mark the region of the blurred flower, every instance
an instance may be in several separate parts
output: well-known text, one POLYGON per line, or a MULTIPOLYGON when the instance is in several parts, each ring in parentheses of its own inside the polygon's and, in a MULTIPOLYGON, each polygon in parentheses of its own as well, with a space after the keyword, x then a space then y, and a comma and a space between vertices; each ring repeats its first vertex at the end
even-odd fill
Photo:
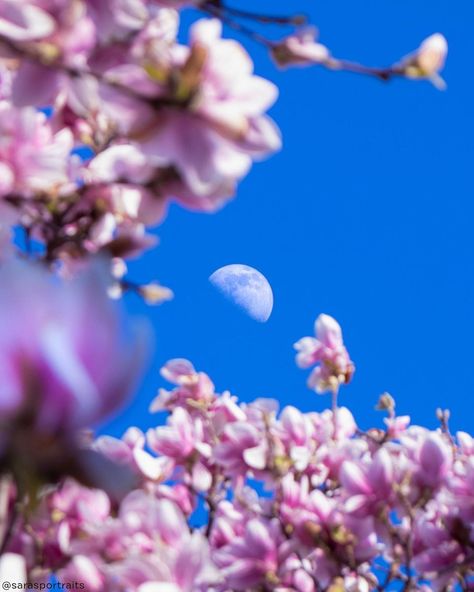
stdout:
POLYGON ((67 128, 55 133, 45 115, 32 108, 17 109, 4 102, 0 102, 0 132, 2 139, 0 147, 0 198, 13 194, 17 196, 30 197, 39 192, 47 192, 58 193, 70 180, 69 176, 70 154, 73 147, 73 138, 71 133, 67 128))
POLYGON ((31 41, 44 38, 54 32, 56 24, 54 20, 48 12, 38 5, 39 3, 31 1, 3 0, 0 10, 0 35, 15 41, 31 41))
POLYGON ((241 590, 249 590, 258 584, 262 579, 277 582, 276 573, 278 569, 278 547, 281 542, 282 536, 276 521, 268 522, 262 520, 254 519, 245 524, 245 529, 240 537, 234 537, 230 543, 222 547, 214 554, 214 558, 229 586, 234 589, 241 590))
POLYGON ((2 328, 0 336, 0 367, 2 371, 2 382, 0 388, 0 419, 6 426, 25 421, 34 429, 51 433, 65 432, 99 422, 122 405, 142 366, 144 352, 142 336, 127 335, 118 311, 106 295, 101 267, 89 268, 73 281, 59 282, 43 268, 12 260, 0 269, 0 321, 2 328))
MULTIPOLYGON (((193 209, 211 211, 223 204, 234 192, 237 181, 248 172, 253 159, 264 156, 279 149, 281 144, 278 129, 264 113, 275 101, 278 89, 270 82, 254 75, 252 61, 241 45, 234 41, 221 38, 222 24, 216 19, 203 19, 194 24, 191 30, 190 49, 180 46, 175 49, 170 67, 180 82, 175 90, 174 100, 180 108, 161 109, 155 122, 140 138, 139 144, 151 163, 160 166, 167 161, 179 174, 179 178, 164 183, 164 191, 193 209)), ((163 96, 163 89, 157 86, 156 92, 163 96)))
POLYGON ((297 66, 305 66, 317 64, 323 64, 330 56, 329 50, 323 45, 317 42, 317 29, 313 27, 305 27, 298 30, 294 33, 273 46, 271 51, 274 59, 278 65, 282 67, 297 66))

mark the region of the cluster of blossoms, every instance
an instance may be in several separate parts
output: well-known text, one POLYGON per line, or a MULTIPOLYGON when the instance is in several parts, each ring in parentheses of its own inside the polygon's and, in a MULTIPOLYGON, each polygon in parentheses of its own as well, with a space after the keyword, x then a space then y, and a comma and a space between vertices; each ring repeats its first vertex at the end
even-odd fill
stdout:
MULTIPOLYGON (((409 416, 396 416, 393 399, 385 394, 380 401, 388 413, 384 429, 360 430, 347 407, 304 414, 291 405, 279 412, 275 400, 262 399, 243 404, 227 391, 218 395, 210 378, 186 360, 176 359, 165 364, 161 375, 175 386, 172 390, 161 389, 151 405, 151 412, 168 411, 167 423, 143 433, 137 428, 130 428, 121 439, 103 436, 86 446, 134 476, 134 481, 122 496, 113 498, 101 488, 88 488, 72 475, 64 475, 55 486, 39 490, 34 504, 20 495, 17 482, 3 481, 3 512, 18 511, 3 542, 3 574, 20 565, 25 581, 47 584, 52 574, 63 584, 82 582, 88 591, 187 592, 291 592, 396 590, 471 590, 474 584, 474 441, 467 433, 450 434, 445 422, 438 431, 410 425, 409 416)), ((318 319, 313 361, 319 365, 318 390, 333 390, 333 382, 327 378, 328 366, 338 378, 350 363, 336 321, 324 314, 318 319)))
POLYGON ((45 247, 45 259, 71 263, 89 253, 103 251, 115 257, 130 256, 153 243, 153 238, 145 234, 145 228, 160 223, 171 198, 194 210, 213 211, 234 195, 237 182, 249 171, 252 161, 280 148, 280 133, 265 113, 278 96, 275 85, 253 74, 252 60, 236 41, 221 39, 221 23, 215 19, 201 19, 190 30, 189 46, 177 42, 179 18, 175 2, 55 0, 15 2, 8 0, 0 4, 0 136, 0 194, 3 220, 24 226, 28 239, 38 239, 45 247))
MULTIPOLYGON (((222 20, 228 22, 232 15, 252 15, 213 1, 188 2, 157 0, 1 0, 0 5, 0 206, 3 227, 18 226, 24 229, 28 249, 35 240, 43 247, 34 251, 49 263, 59 261, 68 274, 79 260, 92 253, 101 252, 116 258, 132 257, 157 241, 146 229, 161 223, 170 199, 196 211, 214 211, 234 195, 238 181, 247 173, 253 161, 280 149, 280 133, 266 113, 276 99, 277 89, 272 83, 254 75, 251 58, 237 41, 222 39, 222 20), (191 26, 188 45, 178 42, 179 10, 192 4, 208 16, 191 26)), ((385 79, 395 76, 439 80, 438 72, 443 66, 447 48, 444 38, 438 34, 428 38, 414 54, 385 70, 372 70, 335 59, 315 38, 315 30, 305 25, 282 40, 265 42, 279 66, 318 64, 331 68, 358 71, 385 79)), ((170 294, 156 289, 149 291, 150 301, 165 299, 170 294)), ((117 274, 118 286, 129 288, 121 273, 117 274)), ((302 19, 288 17, 285 23, 295 26, 302 19)))

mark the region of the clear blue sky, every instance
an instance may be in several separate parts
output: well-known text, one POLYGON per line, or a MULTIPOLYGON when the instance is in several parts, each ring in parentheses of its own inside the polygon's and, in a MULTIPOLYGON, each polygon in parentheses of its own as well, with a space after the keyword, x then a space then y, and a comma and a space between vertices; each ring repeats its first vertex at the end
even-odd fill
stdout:
POLYGON ((424 37, 439 30, 446 35, 451 49, 444 75, 449 89, 441 93, 426 83, 402 81, 386 84, 348 74, 333 74, 316 68, 277 72, 262 49, 244 42, 252 51, 258 73, 277 82, 282 94, 271 113, 283 131, 283 152, 256 166, 240 187, 236 199, 215 216, 197 215, 172 206, 164 224, 158 229, 161 245, 131 267, 131 276, 138 280, 158 279, 175 290, 175 301, 153 310, 133 298, 127 303, 134 313, 150 316, 157 336, 154 359, 143 387, 126 414, 105 427, 109 433, 120 434, 131 422, 145 429, 163 419, 148 414, 147 408, 158 387, 165 385, 157 370, 170 357, 187 357, 212 376, 219 390, 229 389, 244 400, 266 395, 307 410, 329 407, 329 399, 311 393, 305 386, 307 373, 296 369, 292 344, 302 336, 311 334, 314 318, 323 311, 338 318, 357 370, 352 384, 343 390, 340 401, 351 408, 362 428, 382 421, 373 408, 381 392, 388 390, 397 400, 399 413, 411 413, 414 422, 434 427, 436 406, 450 407, 453 428, 474 431, 474 238, 472 230, 474 215, 474 88, 472 77, 474 3, 469 0, 316 0, 233 2, 240 7, 276 13, 302 9, 320 27, 321 39, 337 56, 385 66, 416 47, 424 37), (271 282, 276 300, 270 322, 261 325, 246 317, 214 291, 206 279, 217 268, 228 263, 245 263, 259 268, 271 282))

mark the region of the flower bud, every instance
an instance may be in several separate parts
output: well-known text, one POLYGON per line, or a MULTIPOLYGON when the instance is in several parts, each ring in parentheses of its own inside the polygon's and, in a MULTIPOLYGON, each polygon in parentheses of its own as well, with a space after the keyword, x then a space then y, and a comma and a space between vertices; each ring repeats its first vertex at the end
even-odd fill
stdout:
POLYGON ((380 397, 375 410, 387 411, 392 414, 395 409, 395 401, 389 393, 385 392, 380 397))
POLYGON ((316 41, 317 35, 317 30, 313 27, 305 27, 284 39, 279 43, 273 46, 272 51, 272 55, 277 64, 282 67, 295 66, 304 66, 324 63, 329 57, 329 50, 323 45, 316 41))
POLYGON ((439 72, 443 69, 448 51, 448 45, 444 36, 440 33, 436 33, 425 39, 416 51, 404 59, 401 64, 401 68, 404 75, 409 78, 416 79, 428 79, 438 88, 443 90, 446 86, 444 80, 440 77, 439 72))
POLYGON ((143 298, 147 304, 151 305, 155 305, 162 304, 163 302, 171 300, 174 296, 172 290, 166 287, 160 285, 156 282, 145 285, 139 287, 138 292, 143 298))

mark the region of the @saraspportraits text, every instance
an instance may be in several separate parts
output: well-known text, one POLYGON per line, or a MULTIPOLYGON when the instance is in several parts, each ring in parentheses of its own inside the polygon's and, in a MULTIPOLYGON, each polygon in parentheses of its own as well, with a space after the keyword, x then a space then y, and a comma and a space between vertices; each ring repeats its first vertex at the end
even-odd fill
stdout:
POLYGON ((1 585, 1 590, 41 590, 45 591, 54 590, 84 590, 86 585, 82 582, 70 582, 66 583, 56 582, 27 583, 21 582, 17 582, 3 581, 1 585))

